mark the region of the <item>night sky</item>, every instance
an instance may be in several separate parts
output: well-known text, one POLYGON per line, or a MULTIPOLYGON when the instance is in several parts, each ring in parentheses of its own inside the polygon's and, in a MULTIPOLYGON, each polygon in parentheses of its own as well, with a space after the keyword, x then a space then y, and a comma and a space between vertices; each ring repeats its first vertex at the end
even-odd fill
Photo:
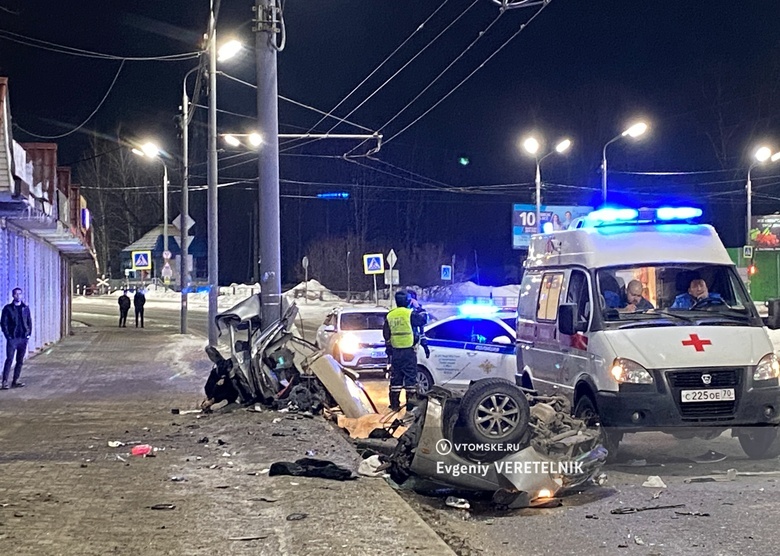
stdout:
MULTIPOLYGON (((369 238, 388 246, 406 236, 399 218, 414 203, 424 214, 414 226, 420 240, 444 244, 447 252, 477 252, 485 268, 518 263, 520 253, 511 249, 511 203, 533 203, 534 162, 518 150, 518 139, 535 130, 551 144, 565 134, 575 143, 569 156, 547 158, 542 170, 545 203, 590 205, 599 203, 601 147, 635 118, 646 118, 652 131, 640 141, 615 143, 609 147, 610 201, 642 206, 681 201, 697 204, 731 247, 742 244, 745 206, 744 181, 752 150, 762 142, 780 151, 780 1, 742 1, 554 0, 517 36, 456 91, 407 131, 392 137, 438 101, 501 46, 539 7, 506 11, 439 81, 433 79, 497 17, 500 8, 489 0, 422 1, 418 0, 285 0, 287 45, 278 58, 280 95, 326 111, 335 106, 441 5, 430 23, 335 113, 345 116, 464 11, 462 18, 366 104, 348 117, 351 122, 382 131, 387 142, 373 160, 359 159, 363 167, 337 158, 357 145, 355 141, 321 142, 297 147, 283 143, 281 161, 284 282, 295 280, 294 268, 312 240, 325 234, 338 237, 350 230, 351 202, 301 199, 323 191, 350 190, 350 183, 372 184, 373 210, 369 238), (431 88, 387 126, 389 120, 431 82, 431 88), (676 172, 662 177, 630 172, 676 172), (480 193, 463 193, 476 186, 480 193)), ((76 48, 130 57, 170 55, 196 51, 207 24, 207 0, 125 1, 0 0, 0 55, 0 74, 10 78, 11 105, 17 141, 43 141, 25 133, 56 136, 81 123, 101 101, 119 68, 120 61, 70 56, 9 41, 7 32, 76 48)), ((182 78, 196 60, 170 62, 127 61, 105 103, 81 131, 58 140, 60 165, 77 162, 87 149, 87 132, 96 131, 123 140, 152 136, 176 157, 180 151, 175 119, 180 102, 182 78)), ((250 183, 220 189, 221 282, 244 281, 248 276, 249 213, 257 195, 250 183)), ((220 132, 251 132, 256 106, 254 90, 220 77, 218 92, 219 115, 220 132)), ((253 47, 251 0, 222 0, 218 26, 220 40, 234 35, 253 47)), ((754 170, 754 214, 770 213, 780 208, 780 167, 754 170)), ((244 164, 220 170, 220 183, 254 177, 258 168, 250 157, 221 143, 221 168, 240 162, 244 164)), ((280 101, 281 132, 304 133, 319 120, 318 114, 280 101)), ((205 111, 201 110, 193 127, 193 185, 205 184, 205 111)), ((255 82, 254 57, 249 49, 221 70, 249 82, 255 82)), ((195 192, 190 203, 201 234, 205 225, 205 192, 195 192)), ((357 128, 341 125, 333 132, 356 133, 357 128)), ((482 274, 486 281, 502 279, 498 272, 482 274)), ((316 130, 328 131, 330 119, 316 130)), ((366 144, 352 154, 366 153, 366 144)))

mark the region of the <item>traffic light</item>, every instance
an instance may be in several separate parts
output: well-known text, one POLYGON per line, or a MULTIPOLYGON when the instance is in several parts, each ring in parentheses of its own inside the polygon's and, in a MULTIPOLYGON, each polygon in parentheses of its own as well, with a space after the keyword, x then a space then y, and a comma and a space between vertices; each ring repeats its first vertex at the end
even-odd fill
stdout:
POLYGON ((751 264, 748 268, 748 275, 751 276, 755 275, 757 272, 757 268, 755 264, 751 264))

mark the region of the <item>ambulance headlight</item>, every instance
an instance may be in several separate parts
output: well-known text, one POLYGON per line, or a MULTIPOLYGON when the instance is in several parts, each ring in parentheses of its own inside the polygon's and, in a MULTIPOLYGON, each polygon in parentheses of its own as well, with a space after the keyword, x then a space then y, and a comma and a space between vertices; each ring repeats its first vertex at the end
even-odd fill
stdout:
POLYGON ((619 383, 644 384, 653 384, 653 377, 643 366, 631 360, 622 358, 617 358, 612 362, 611 373, 614 380, 619 383))
POLYGON ((345 334, 339 341, 339 348, 342 353, 349 354, 353 354, 357 352, 360 348, 360 343, 358 337, 353 334, 345 334))
POLYGON ((780 378, 780 360, 774 353, 770 353, 761 358, 754 372, 753 379, 755 381, 767 380, 775 378, 780 378))

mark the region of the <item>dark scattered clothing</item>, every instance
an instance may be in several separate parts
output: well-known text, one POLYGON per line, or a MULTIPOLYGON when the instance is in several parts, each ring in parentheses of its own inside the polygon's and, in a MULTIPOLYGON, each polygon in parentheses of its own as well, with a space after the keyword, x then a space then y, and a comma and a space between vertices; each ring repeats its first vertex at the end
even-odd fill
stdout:
POLYGON ((311 477, 343 481, 356 479, 356 475, 351 470, 341 467, 330 461, 311 458, 302 458, 292 462, 276 462, 271 465, 269 472, 269 476, 285 475, 311 477))
POLYGON ((13 384, 17 383, 21 373, 24 358, 27 351, 28 340, 25 338, 11 338, 6 340, 6 356, 3 371, 2 381, 3 385, 7 385, 11 367, 15 356, 16 360, 16 365, 14 366, 13 379, 13 384))
POLYGON ((12 302, 4 306, 0 320, 0 326, 6 339, 25 339, 29 338, 32 332, 32 325, 30 309, 26 304, 22 303, 17 305, 12 302))

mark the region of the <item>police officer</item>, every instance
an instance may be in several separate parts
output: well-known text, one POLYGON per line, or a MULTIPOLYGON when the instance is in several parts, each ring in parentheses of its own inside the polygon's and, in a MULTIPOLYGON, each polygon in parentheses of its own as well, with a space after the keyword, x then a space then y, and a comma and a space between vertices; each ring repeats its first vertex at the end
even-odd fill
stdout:
POLYGON ((418 339, 414 331, 425 325, 425 317, 409 308, 410 299, 406 291, 401 290, 395 293, 395 299, 397 307, 388 313, 383 328, 383 334, 391 361, 390 391, 389 396, 391 410, 400 411, 400 394, 403 389, 406 393, 406 409, 411 410, 417 397, 417 367, 416 346, 418 339))
MULTIPOLYGON (((423 318, 426 325, 428 321, 428 315, 427 313, 418 300, 417 293, 413 290, 408 290, 409 303, 409 307, 416 313, 420 314, 423 318)), ((430 351, 428 346, 427 339, 425 336, 424 325, 416 328, 415 331, 416 338, 423 349, 427 359, 430 357, 430 351)))

